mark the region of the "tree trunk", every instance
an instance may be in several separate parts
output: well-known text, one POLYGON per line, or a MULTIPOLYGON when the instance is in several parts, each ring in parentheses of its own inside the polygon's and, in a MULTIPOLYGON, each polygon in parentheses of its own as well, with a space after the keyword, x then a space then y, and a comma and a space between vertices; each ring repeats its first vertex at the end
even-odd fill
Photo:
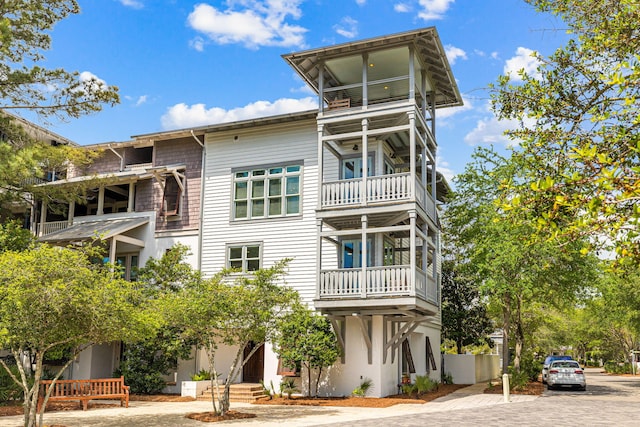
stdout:
POLYGON ((320 366, 319 369, 316 380, 315 387, 315 395, 317 398, 318 394, 319 382, 321 377, 322 371, 322 366, 320 366))
POLYGON ((515 331, 515 346, 514 367, 514 371, 520 373, 521 369, 520 364, 522 356, 522 351, 524 344, 524 334, 522 324, 522 320, 521 311, 522 301, 520 297, 516 297, 516 308, 515 331))
POLYGON ((509 292, 504 296, 503 307, 503 353, 502 370, 503 374, 507 374, 509 365, 509 339, 510 317, 511 316, 510 309, 511 300, 509 292))
POLYGON ((463 354, 463 341, 462 337, 459 337, 456 341, 457 354, 463 354))

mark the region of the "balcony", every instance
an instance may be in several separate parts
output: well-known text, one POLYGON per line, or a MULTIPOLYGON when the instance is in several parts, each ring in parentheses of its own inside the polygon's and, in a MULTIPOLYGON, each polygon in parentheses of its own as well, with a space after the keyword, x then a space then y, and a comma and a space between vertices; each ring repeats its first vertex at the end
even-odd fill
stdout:
POLYGON ((361 178, 328 182, 322 184, 321 195, 321 209, 329 209, 367 206, 386 203, 409 202, 416 202, 435 221, 435 204, 431 198, 427 196, 424 185, 416 179, 411 186, 411 173, 401 173, 368 177, 365 181, 361 178))
POLYGON ((407 265, 397 265, 393 266, 369 267, 364 270, 357 268, 320 270, 318 300, 327 300, 370 299, 397 297, 404 297, 417 298, 430 303, 437 307, 439 303, 439 298, 436 280, 417 267, 414 271, 416 279, 412 281, 411 267, 407 265))

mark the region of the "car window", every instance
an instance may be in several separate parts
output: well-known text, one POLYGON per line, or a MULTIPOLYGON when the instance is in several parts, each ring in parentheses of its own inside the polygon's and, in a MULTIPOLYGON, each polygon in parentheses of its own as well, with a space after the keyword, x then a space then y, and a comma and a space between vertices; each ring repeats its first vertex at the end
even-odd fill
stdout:
POLYGON ((571 368, 578 368, 580 367, 578 363, 574 361, 556 361, 551 364, 552 367, 571 368))

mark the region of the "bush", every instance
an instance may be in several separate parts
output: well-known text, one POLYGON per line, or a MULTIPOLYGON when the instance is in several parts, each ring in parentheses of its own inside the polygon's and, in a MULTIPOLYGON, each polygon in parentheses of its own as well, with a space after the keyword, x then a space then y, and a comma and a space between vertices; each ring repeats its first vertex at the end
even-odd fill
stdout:
POLYGON ((415 385, 415 392, 419 395, 433 391, 437 390, 439 385, 436 381, 432 380, 427 376, 416 376, 415 385))
MULTIPOLYGON (((9 375, 4 368, 5 367, 0 366, 0 403, 12 401, 17 400, 22 400, 23 396, 23 391, 20 385, 15 382, 9 375)), ((19 371, 17 366, 14 364, 9 367, 13 374, 19 377, 19 371)))
POLYGON ((513 367, 509 367, 509 375, 510 373, 509 386, 510 390, 522 390, 526 389, 530 380, 528 375, 525 371, 521 370, 520 372, 516 372, 513 367))
POLYGON ((210 380, 211 376, 210 372, 204 369, 201 369, 198 373, 194 374, 193 373, 190 377, 192 381, 201 381, 210 380))
POLYGON ((280 386, 280 394, 282 395, 283 393, 287 395, 287 398, 291 398, 291 395, 296 392, 299 392, 299 389, 295 386, 295 382, 293 378, 286 378, 281 381, 280 386))
POLYGON ((445 384, 453 384, 452 374, 450 372, 446 372, 446 374, 443 370, 442 375, 442 383, 445 384))
POLYGON ((627 362, 622 363, 618 362, 609 361, 604 364, 604 368, 607 373, 614 374, 629 374, 633 373, 631 364, 627 362))
POLYGON ((520 365, 520 372, 525 374, 529 381, 537 381, 542 369, 543 362, 538 360, 530 353, 525 353, 522 357, 520 365))
POLYGON ((373 384, 372 380, 368 378, 364 378, 360 385, 353 390, 352 395, 358 397, 362 397, 366 396, 366 395, 373 384))

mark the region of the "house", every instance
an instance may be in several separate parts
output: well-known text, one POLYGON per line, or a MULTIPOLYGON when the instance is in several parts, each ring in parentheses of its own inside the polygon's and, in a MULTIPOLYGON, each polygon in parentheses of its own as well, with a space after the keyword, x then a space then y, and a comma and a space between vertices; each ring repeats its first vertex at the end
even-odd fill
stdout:
MULTIPOLYGON (((42 185, 73 189, 80 183, 88 190, 80 202, 73 201, 62 206, 53 206, 45 201, 35 203, 33 230, 41 242, 64 246, 83 243, 97 238, 103 241, 108 250, 108 259, 121 265, 126 279, 135 280, 136 268, 145 264, 150 257, 160 258, 165 251, 177 243, 191 247, 190 263, 197 269, 199 260, 203 147, 202 134, 190 131, 166 133, 157 138, 138 137, 126 142, 100 144, 86 147, 100 153, 99 157, 87 168, 68 167, 66 177, 42 185)), ((65 377, 74 379, 110 377, 119 364, 121 349, 119 343, 89 347, 71 366, 65 377)))
MULTIPOLYGON (((322 395, 348 395, 366 377, 373 381, 372 396, 395 394, 402 377, 420 375, 440 379, 440 229, 437 209, 447 185, 436 169, 436 111, 463 104, 437 32, 434 27, 283 55, 284 59, 319 96, 318 110, 137 136, 132 141, 98 145, 104 155, 86 171, 70 171, 66 179, 47 185, 71 185, 75 182, 92 179, 97 183, 82 205, 69 204, 66 215, 51 212, 46 205, 40 205, 36 230, 41 241, 59 244, 89 239, 97 232, 110 244, 110 257, 126 266, 127 275, 151 256, 157 257, 175 242, 187 243, 195 254, 191 263, 209 277, 224 267, 236 267, 248 273, 286 258, 292 258, 284 285, 295 288, 306 303, 331 320, 343 351, 341 360, 330 369, 319 390, 322 395)), ((242 382, 279 382, 278 359, 269 342, 256 352, 243 371, 242 382)), ((110 355, 102 373, 89 355, 80 362, 74 375, 107 375, 117 363, 118 352, 116 347, 100 353, 110 355)), ((178 380, 209 366, 201 351, 190 361, 182 361, 176 376, 178 380)), ((228 358, 218 359, 220 373, 228 369, 233 351, 228 358)))

